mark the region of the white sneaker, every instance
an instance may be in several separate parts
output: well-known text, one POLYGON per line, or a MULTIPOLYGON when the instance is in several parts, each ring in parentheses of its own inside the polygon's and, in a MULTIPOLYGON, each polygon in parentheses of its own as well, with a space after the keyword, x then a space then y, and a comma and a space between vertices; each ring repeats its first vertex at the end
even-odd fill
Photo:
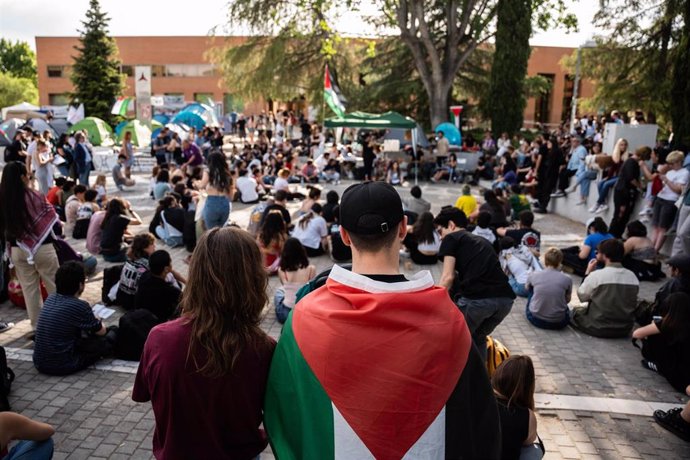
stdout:
POLYGON ((577 185, 573 185, 565 189, 566 194, 567 193, 571 193, 575 191, 577 187, 577 185))
POLYGON ((597 214, 605 212, 609 208, 607 204, 602 204, 604 205, 599 206, 597 210, 594 212, 597 213, 597 214))
POLYGON ((599 205, 595 203, 595 204, 587 210, 591 213, 595 213, 599 207, 599 205))

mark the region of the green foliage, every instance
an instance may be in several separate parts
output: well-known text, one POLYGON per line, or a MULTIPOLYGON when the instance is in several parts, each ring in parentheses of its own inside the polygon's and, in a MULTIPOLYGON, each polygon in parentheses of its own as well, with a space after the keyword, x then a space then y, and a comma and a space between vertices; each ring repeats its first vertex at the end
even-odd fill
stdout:
POLYGON ((690 146, 690 79, 688 78, 690 75, 690 2, 685 2, 682 11, 684 23, 675 56, 671 92, 672 103, 670 112, 672 120, 674 137, 673 142, 675 147, 687 150, 690 146))
POLYGON ((32 81, 35 87, 37 77, 35 53, 31 49, 27 43, 19 41, 15 42, 2 38, 0 41, 0 72, 14 77, 28 79, 32 81))
POLYGON ((0 107, 5 107, 17 104, 23 102, 28 102, 34 104, 38 104, 38 91, 33 81, 27 78, 19 78, 7 73, 0 73, 0 107))
POLYGON ((489 94, 485 100, 486 106, 485 113, 489 114, 492 124, 492 128, 495 135, 505 132, 512 135, 520 130, 523 124, 523 115, 526 104, 526 94, 524 82, 531 49, 529 41, 532 31, 531 22, 524 19, 532 15, 531 6, 532 0, 499 0, 497 11, 497 28, 494 57, 493 61, 489 94))
POLYGON ((86 20, 82 22, 84 28, 80 33, 80 46, 76 46, 77 55, 73 57, 74 61, 71 78, 75 88, 73 99, 84 104, 86 115, 98 117, 113 124, 114 118, 110 111, 115 100, 122 92, 124 85, 119 69, 120 63, 117 58, 118 52, 115 42, 108 34, 108 25, 109 19, 106 14, 101 11, 98 0, 90 0, 90 7, 86 14, 86 20))

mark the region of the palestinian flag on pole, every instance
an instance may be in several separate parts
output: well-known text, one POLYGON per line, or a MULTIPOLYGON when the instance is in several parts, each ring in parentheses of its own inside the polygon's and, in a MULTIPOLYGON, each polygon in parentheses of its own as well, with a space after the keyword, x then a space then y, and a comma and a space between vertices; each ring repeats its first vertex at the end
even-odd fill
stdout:
POLYGON ((474 350, 472 365, 481 385, 475 387, 463 374, 470 356, 471 338, 463 316, 443 288, 435 287, 430 273, 425 270, 407 282, 391 283, 379 282, 334 266, 325 286, 314 291, 300 301, 286 323, 272 361, 266 396, 264 422, 276 459, 336 459, 359 460, 479 458, 478 454, 466 456, 468 446, 475 446, 477 442, 492 444, 481 458, 494 458, 501 441, 497 411, 484 366, 474 350), (470 423, 463 422, 472 408, 481 413, 470 423))
POLYGON ((135 110, 134 101, 135 99, 131 97, 118 97, 116 101, 111 110, 111 114, 117 115, 126 116, 128 112, 135 110))
POLYGON ((324 77, 324 100, 336 115, 341 118, 344 117, 345 112, 344 99, 335 79, 332 75, 327 64, 326 63, 324 77))

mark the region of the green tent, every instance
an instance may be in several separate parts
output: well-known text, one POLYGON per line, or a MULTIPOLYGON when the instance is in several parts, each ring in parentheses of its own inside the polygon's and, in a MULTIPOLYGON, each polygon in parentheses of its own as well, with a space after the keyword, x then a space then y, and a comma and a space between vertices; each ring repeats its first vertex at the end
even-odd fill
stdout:
MULTIPOLYGON (((134 119, 126 123, 119 132, 118 139, 118 143, 122 143, 125 136, 125 133, 130 132, 132 136, 132 144, 139 147, 145 147, 149 145, 151 141, 151 129, 147 126, 136 119, 134 119)), ((161 123, 155 122, 159 125, 161 123)))
POLYGON ((114 144, 113 137, 113 130, 106 122, 99 118, 95 117, 87 117, 70 127, 68 132, 73 133, 77 131, 84 131, 87 133, 90 143, 95 146, 110 146, 114 144))
POLYGON ((347 114, 343 117, 330 118, 325 120, 324 124, 327 128, 350 127, 355 128, 378 129, 398 128, 407 129, 416 129, 416 123, 412 118, 404 116, 396 112, 391 111, 381 114, 373 114, 362 112, 354 112, 347 114))

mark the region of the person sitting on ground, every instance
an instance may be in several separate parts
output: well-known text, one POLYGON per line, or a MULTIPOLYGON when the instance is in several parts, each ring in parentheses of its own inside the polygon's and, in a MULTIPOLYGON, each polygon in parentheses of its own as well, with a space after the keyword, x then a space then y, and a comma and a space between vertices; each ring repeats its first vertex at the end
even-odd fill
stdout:
POLYGON ((586 277, 576 292, 580 300, 589 304, 585 307, 577 307, 572 310, 571 325, 585 333, 597 337, 607 338, 628 337, 634 323, 634 316, 637 296, 639 289, 639 282, 634 274, 621 266, 624 255, 623 243, 616 239, 608 239, 599 244, 596 257, 589 262, 585 273, 586 277), (603 269, 596 270, 597 262, 606 265, 603 269))
POLYGON ((180 206, 178 194, 172 192, 159 201, 159 205, 149 226, 149 232, 165 242, 165 244, 171 247, 181 246, 183 243, 183 235, 185 224, 185 210, 180 206))
POLYGON ((457 167, 457 157, 455 153, 451 153, 448 157, 444 165, 435 172, 431 179, 434 183, 447 178, 451 180, 455 178, 455 171, 457 167))
POLYGON ((582 247, 575 246, 562 249, 564 257, 563 264, 566 267, 571 268, 576 275, 583 276, 590 262, 596 259, 597 249, 600 243, 613 238, 608 232, 608 228, 604 220, 600 217, 596 217, 587 223, 587 236, 584 240, 582 247))
POLYGON ((332 182, 336 185, 340 184, 340 179, 341 175, 340 170, 340 165, 335 158, 330 158, 327 163, 321 170, 323 179, 327 182, 332 182))
MULTIPOLYGON (((690 400, 682 407, 678 407, 665 411, 659 409, 655 411, 653 415, 656 422, 661 426, 674 434, 684 440, 690 442, 690 400)), ((690 396, 690 385, 686 389, 686 394, 690 396)))
POLYGON ((528 248, 517 243, 510 237, 504 237, 499 240, 499 260, 502 268, 508 277, 509 283, 515 294, 522 297, 528 297, 528 292, 525 286, 529 275, 534 272, 543 270, 538 260, 528 248))
POLYGON ((666 313, 663 317, 657 317, 649 324, 635 330, 632 335, 633 339, 642 341, 641 351, 643 358, 641 362, 642 366, 663 375, 676 390, 684 392, 690 382, 690 307, 690 296, 682 292, 677 292, 668 296, 665 307, 666 313))
POLYGON ((517 244, 528 247, 537 258, 540 254, 540 241, 541 235, 539 231, 533 228, 534 214, 530 211, 526 210, 521 212, 518 216, 519 221, 519 225, 518 229, 501 227, 496 229, 496 234, 501 237, 510 237, 517 242, 517 244))
POLYGON ((551 247, 544 254, 545 270, 535 271, 528 275, 526 287, 530 293, 525 311, 528 321, 538 328, 547 329, 563 329, 570 323, 570 312, 568 304, 571 300, 572 294, 572 279, 560 271, 560 267, 563 260, 563 253, 557 248, 551 247))
POLYGON ((344 242, 352 247, 353 262, 351 271, 334 265, 324 286, 314 290, 300 300, 285 324, 271 367, 265 400, 265 426, 277 458, 326 458, 334 455, 333 446, 347 446, 350 458, 500 458, 500 430, 497 410, 488 379, 485 364, 472 344, 465 321, 444 289, 437 288, 428 270, 417 274, 410 280, 399 272, 399 250, 407 228, 400 197, 392 186, 382 181, 351 185, 343 194, 341 204, 341 233, 344 242), (311 442, 312 438, 327 442, 311 442))
POLYGON ((640 281, 654 281, 665 276, 661 269, 661 265, 657 260, 657 252, 652 241, 647 236, 647 227, 641 222, 636 220, 627 224, 627 238, 624 243, 625 253, 625 257, 623 261, 623 266, 633 272, 637 276, 640 281))
POLYGON ((162 168, 156 177, 156 181, 153 187, 153 197, 155 200, 159 200, 163 198, 166 194, 172 191, 172 187, 170 183, 170 174, 168 169, 162 168))
POLYGON ((313 187, 309 189, 308 197, 302 201, 301 205, 297 212, 295 213, 295 217, 300 217, 307 214, 311 211, 313 205, 318 202, 321 196, 321 190, 317 187, 313 187))
POLYGON ((116 304, 121 306, 127 310, 133 310, 135 297, 141 276, 149 270, 149 256, 156 250, 155 241, 155 237, 149 232, 135 235, 127 255, 128 259, 124 265, 122 271, 117 292, 116 304))
POLYGON ((59 193, 62 188, 66 182, 67 178, 63 176, 55 178, 55 184, 48 192, 46 196, 46 200, 55 207, 60 206, 59 193))
POLYGON ((83 265, 78 262, 70 261, 64 263, 57 271, 55 276, 56 292, 47 298, 40 313, 36 328, 33 361, 37 370, 42 373, 52 375, 68 375, 90 366, 101 358, 111 354, 115 341, 115 332, 108 332, 105 326, 94 314, 88 302, 78 299, 84 290, 86 277, 83 265))
POLYGON ((280 212, 276 211, 272 211, 266 217, 260 229, 256 239, 264 259, 264 265, 268 273, 272 275, 277 273, 280 262, 280 257, 284 244, 288 237, 287 228, 280 212))
POLYGON ((280 258, 280 267, 278 273, 282 286, 276 290, 274 302, 276 317, 281 324, 285 323, 290 312, 294 307, 296 303, 296 295, 298 290, 316 275, 315 266, 309 264, 307 253, 301 243, 295 238, 288 238, 285 242, 280 258))
POLYGON ((4 460, 49 460, 53 458, 53 452, 54 444, 52 437, 55 433, 54 427, 48 424, 36 421, 17 413, 8 411, 0 413, 0 457, 4 460), (12 441, 17 441, 11 449, 9 448, 12 441))
POLYGON ((266 206, 261 217, 260 224, 258 225, 262 225, 265 218, 270 212, 275 211, 279 211, 281 214, 286 225, 286 228, 290 229, 292 225, 290 213, 287 209, 288 193, 283 190, 275 191, 273 202, 266 206))
POLYGON ((257 203, 259 200, 258 190, 259 186, 255 178, 248 176, 248 169, 240 169, 238 174, 239 176, 236 181, 236 187, 239 193, 236 199, 239 199, 242 203, 249 204, 257 203))
POLYGON ((462 195, 458 197, 454 205, 458 209, 464 212, 465 216, 469 216, 473 215, 478 205, 477 200, 471 193, 471 189, 469 185, 464 185, 462 188, 462 195))
POLYGON ((203 163, 203 157, 199 148, 197 145, 185 138, 182 142, 182 151, 185 161, 181 166, 182 171, 186 174, 192 170, 195 167, 201 166, 203 163))
MULTIPOLYGON (((114 263, 123 262, 127 260, 126 248, 122 247, 122 243, 130 241, 133 237, 128 228, 129 225, 142 225, 141 218, 131 209, 131 205, 127 202, 119 198, 114 198, 109 201, 106 212, 101 223, 100 248, 100 253, 103 257, 105 261, 114 263)), ((93 225, 93 217, 90 226, 93 225)), ((94 232, 94 240, 97 232, 94 232)))
POLYGON ((407 254, 414 263, 420 265, 435 265, 438 261, 438 253, 441 242, 440 236, 436 230, 434 224, 434 216, 429 212, 423 212, 413 226, 409 226, 407 235, 403 241, 403 245, 407 250, 407 254))
POLYGON ((496 191, 490 190, 486 190, 484 193, 484 198, 485 202, 479 207, 479 212, 485 211, 491 214, 490 226, 494 228, 505 227, 509 225, 507 219, 509 212, 507 212, 503 202, 497 197, 496 191))
POLYGON ((101 209, 96 202, 97 196, 97 190, 89 189, 84 194, 84 201, 79 208, 77 212, 77 216, 72 235, 73 239, 83 239, 87 237, 88 230, 93 214, 101 209))
POLYGON ((398 161, 392 161, 389 166, 386 172, 386 182, 392 185, 397 186, 402 184, 402 174, 400 170, 400 166, 398 161))
POLYGON ((496 241, 496 236, 493 231, 490 227, 492 216, 490 212, 486 211, 480 211, 477 217, 477 222, 472 234, 479 236, 487 240, 493 245, 496 241))
POLYGON ((196 245, 189 268, 189 284, 182 294, 182 317, 152 328, 145 345, 132 392, 132 399, 137 402, 151 401, 155 418, 155 428, 153 436, 153 451, 156 458, 211 459, 231 458, 254 459, 268 446, 265 434, 260 428, 268 374, 275 342, 260 329, 263 310, 267 302, 267 281, 260 252, 253 238, 244 229, 216 227, 204 233, 196 245))
POLYGON ((497 400, 501 425, 502 447, 502 459, 507 460, 534 460, 541 459, 544 454, 544 447, 537 435, 537 419, 534 413, 535 409, 534 396, 536 381, 533 363, 530 357, 526 355, 512 355, 498 366, 491 379, 492 386, 497 400))
POLYGON ((174 271, 172 265, 172 260, 169 253, 164 250, 158 250, 151 253, 148 260, 149 270, 142 275, 135 295, 134 306, 135 309, 146 309, 153 313, 161 323, 168 321, 178 316, 178 309, 181 297, 181 289, 176 285, 166 280, 174 271))
POLYGON ((517 184, 515 184, 510 187, 508 201, 510 205, 512 213, 512 218, 517 219, 522 212, 528 212, 532 209, 529 201, 527 197, 524 193, 523 187, 517 184))
POLYGON ((301 168, 301 174, 305 181, 309 183, 318 183, 319 177, 318 179, 319 172, 318 168, 314 165, 312 160, 308 159, 306 164, 301 168))
POLYGON ((301 217, 296 223, 291 235, 301 241, 309 257, 317 257, 324 254, 328 247, 328 228, 325 220, 322 216, 322 206, 318 203, 314 203, 309 213, 301 217))
POLYGON ((326 193, 326 202, 322 208, 323 212, 323 216, 329 226, 335 221, 335 217, 333 213, 333 209, 338 206, 339 202, 339 196, 337 192, 333 190, 331 190, 326 193))
POLYGON ((670 268, 670 279, 665 282, 657 291, 653 303, 646 300, 638 300, 636 311, 636 322, 641 325, 648 324, 653 321, 653 317, 662 317, 667 313, 665 300, 672 294, 678 292, 683 292, 690 295, 690 255, 679 254, 670 258, 666 262, 670 268))
POLYGON ((352 258, 352 252, 350 247, 343 242, 340 232, 340 206, 336 206, 333 211, 335 222, 329 227, 329 244, 332 260, 339 262, 350 261, 352 258))
POLYGON ((406 215, 408 218, 409 225, 414 225, 416 219, 424 212, 430 212, 431 208, 431 203, 422 198, 422 190, 419 186, 415 185, 410 190, 411 197, 402 200, 406 215))
POLYGON ((99 206, 104 207, 107 205, 108 199, 106 188, 107 183, 106 176, 102 174, 98 174, 96 178, 93 188, 97 191, 97 197, 96 201, 99 206))
POLYGON ((135 185, 135 180, 127 177, 123 169, 126 169, 127 156, 123 154, 118 155, 117 163, 113 166, 112 171, 112 177, 115 184, 119 191, 123 191, 125 186, 130 187, 135 185))
POLYGON ((65 207, 65 218, 64 234, 70 237, 73 233, 77 219, 78 211, 84 202, 84 198, 87 187, 81 184, 79 184, 74 187, 74 194, 68 198, 65 207))
POLYGON ((467 219, 463 212, 456 208, 447 205, 434 219, 434 224, 441 229, 442 242, 439 251, 439 259, 443 261, 443 269, 439 285, 448 289, 450 295, 466 318, 475 344, 484 362, 486 355, 486 338, 507 315, 511 310, 515 294, 510 286, 507 277, 501 268, 496 252, 491 244, 485 239, 472 234, 465 230, 468 224, 467 219))

